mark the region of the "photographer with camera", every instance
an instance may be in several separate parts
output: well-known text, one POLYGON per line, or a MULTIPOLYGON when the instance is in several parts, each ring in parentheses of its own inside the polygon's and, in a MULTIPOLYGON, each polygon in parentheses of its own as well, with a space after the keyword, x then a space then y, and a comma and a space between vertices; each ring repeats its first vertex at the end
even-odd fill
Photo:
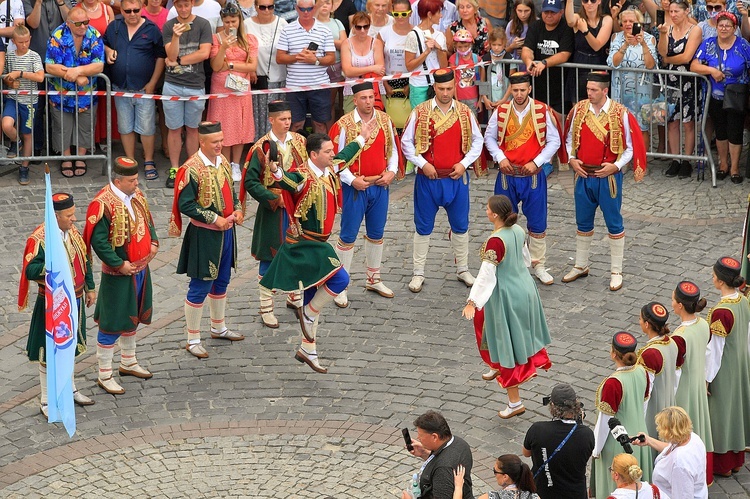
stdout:
POLYGON ((537 493, 541 499, 587 499, 586 476, 586 466, 594 447, 595 440, 592 430, 583 424, 583 405, 578 399, 575 391, 569 384, 558 384, 553 389, 550 396, 543 399, 544 405, 548 405, 552 420, 534 423, 526 433, 523 446, 523 455, 532 458, 532 469, 537 488, 537 493))

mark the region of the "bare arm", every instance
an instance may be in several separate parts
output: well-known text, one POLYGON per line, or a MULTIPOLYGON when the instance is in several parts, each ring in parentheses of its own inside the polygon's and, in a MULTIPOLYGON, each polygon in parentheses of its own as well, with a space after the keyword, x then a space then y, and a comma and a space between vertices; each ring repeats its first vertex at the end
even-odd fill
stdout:
POLYGON ((589 30, 586 36, 586 40, 591 48, 596 52, 606 45, 609 41, 612 33, 613 21, 610 16, 604 16, 602 20, 602 26, 596 38, 589 30))
POLYGON ((578 23, 579 17, 574 11, 574 0, 567 0, 565 8, 565 18, 568 26, 572 28, 576 27, 578 23))
MULTIPOLYGON (((663 56, 664 63, 677 65, 688 64, 692 61, 696 51, 702 40, 702 36, 701 31, 697 29, 694 29, 690 31, 685 49, 681 54, 673 56, 663 56)), ((661 44, 661 37, 660 38, 660 46, 661 44)), ((666 53, 666 47, 664 52, 666 53)))
POLYGON ((26 23, 30 28, 35 29, 39 27, 41 16, 41 10, 42 0, 36 0, 33 5, 32 11, 27 15, 26 19, 26 23))

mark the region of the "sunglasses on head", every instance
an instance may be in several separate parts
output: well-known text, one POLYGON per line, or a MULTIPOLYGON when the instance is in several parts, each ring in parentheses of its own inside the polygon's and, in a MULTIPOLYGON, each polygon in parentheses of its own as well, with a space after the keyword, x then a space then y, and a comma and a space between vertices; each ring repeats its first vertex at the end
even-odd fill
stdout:
POLYGON ((257 9, 263 11, 269 10, 272 11, 275 9, 275 5, 273 4, 269 4, 271 5, 259 5, 258 4, 257 9))
POLYGON ((86 19, 88 20, 78 21, 69 21, 69 23, 77 27, 86 26, 88 26, 90 22, 90 20, 86 19))
POLYGON ((708 4, 706 6, 707 11, 713 11, 718 12, 724 10, 724 6, 722 5, 708 4))
POLYGON ((297 9, 301 12, 306 13, 312 12, 314 10, 314 6, 310 7, 300 7, 298 5, 297 9))
POLYGON ((412 11, 410 10, 402 12, 398 12, 392 11, 391 13, 392 17, 396 18, 401 17, 405 17, 403 18, 409 17, 412 11))
POLYGON ((368 31, 371 25, 369 24, 365 24, 367 25, 355 25, 354 28, 358 30, 361 30, 368 31))
POLYGON ((240 11, 238 7, 237 6, 233 4, 229 4, 220 11, 220 15, 221 17, 230 16, 235 16, 239 15, 240 11))
POLYGON ((140 12, 142 10, 139 8, 136 8, 132 9, 122 9, 122 12, 126 14, 136 14, 140 12))

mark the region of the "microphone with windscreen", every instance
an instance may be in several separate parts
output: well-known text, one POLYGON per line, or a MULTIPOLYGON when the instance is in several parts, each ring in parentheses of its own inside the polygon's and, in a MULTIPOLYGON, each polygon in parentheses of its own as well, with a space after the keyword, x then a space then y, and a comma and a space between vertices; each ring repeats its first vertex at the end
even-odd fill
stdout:
POLYGON ((621 423, 618 418, 614 418, 609 419, 608 424, 610 432, 614 439, 622 445, 624 452, 629 454, 633 454, 633 450, 631 444, 630 445, 631 440, 625 427, 621 423))

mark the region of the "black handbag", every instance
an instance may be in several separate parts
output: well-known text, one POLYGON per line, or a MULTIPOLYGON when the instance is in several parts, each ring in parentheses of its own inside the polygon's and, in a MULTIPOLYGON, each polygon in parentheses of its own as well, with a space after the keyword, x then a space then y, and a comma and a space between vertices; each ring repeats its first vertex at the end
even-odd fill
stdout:
MULTIPOLYGON (((426 80, 428 84, 427 95, 427 100, 431 99, 435 97, 435 91, 433 85, 432 79, 431 79, 430 75, 426 75, 426 80)), ((421 42, 419 34, 416 27, 412 30, 415 34, 417 39, 418 47, 420 51, 420 54, 424 52, 421 42)), ((426 59, 422 65, 425 71, 428 71, 428 68, 426 64, 426 59)))
POLYGON ((740 113, 744 113, 747 109, 748 91, 748 84, 734 83, 725 86, 724 98, 722 107, 724 110, 728 110, 740 113))

